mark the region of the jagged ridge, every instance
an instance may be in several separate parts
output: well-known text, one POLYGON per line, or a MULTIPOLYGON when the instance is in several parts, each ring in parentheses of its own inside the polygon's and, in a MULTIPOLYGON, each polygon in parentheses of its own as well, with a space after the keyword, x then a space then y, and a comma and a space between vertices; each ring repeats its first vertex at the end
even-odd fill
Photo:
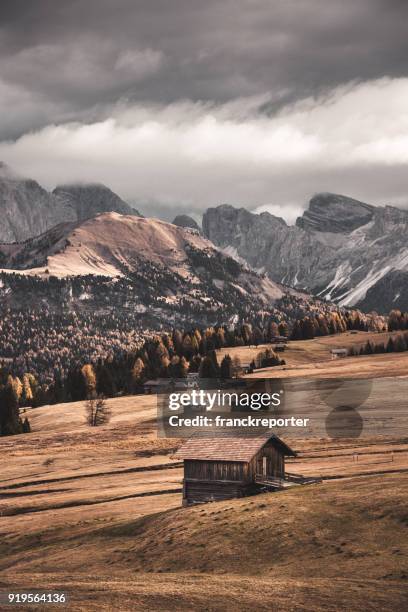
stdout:
POLYGON ((87 184, 79 185, 69 185, 58 187, 51 193, 44 189, 34 180, 18 176, 5 164, 0 161, 0 214, 2 221, 0 228, 0 242, 20 242, 36 236, 61 223, 76 221, 91 217, 100 212, 107 212, 112 211, 132 215, 141 215, 138 211, 131 207, 108 188, 102 185, 87 184))
POLYGON ((395 290, 395 278, 391 284, 383 281, 376 300, 374 296, 377 283, 393 271, 408 271, 408 212, 391 206, 376 207, 337 194, 322 194, 314 197, 309 208, 294 226, 289 226, 281 219, 265 212, 260 215, 225 205, 208 209, 203 217, 203 231, 208 238, 258 269, 265 270, 274 281, 287 284, 335 301, 341 305, 362 305, 386 312, 391 299, 398 308, 399 292, 395 290), (370 289, 370 300, 364 301, 370 289), (387 285, 393 296, 387 294, 387 285))

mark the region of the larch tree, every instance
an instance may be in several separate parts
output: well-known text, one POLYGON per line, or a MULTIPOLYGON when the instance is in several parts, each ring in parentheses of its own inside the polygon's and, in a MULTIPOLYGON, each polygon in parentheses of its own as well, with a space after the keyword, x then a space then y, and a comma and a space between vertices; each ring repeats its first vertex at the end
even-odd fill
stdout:
POLYGON ((86 421, 88 425, 94 427, 102 425, 108 423, 111 417, 111 412, 109 407, 104 397, 101 396, 96 398, 94 397, 89 398, 86 403, 86 421))

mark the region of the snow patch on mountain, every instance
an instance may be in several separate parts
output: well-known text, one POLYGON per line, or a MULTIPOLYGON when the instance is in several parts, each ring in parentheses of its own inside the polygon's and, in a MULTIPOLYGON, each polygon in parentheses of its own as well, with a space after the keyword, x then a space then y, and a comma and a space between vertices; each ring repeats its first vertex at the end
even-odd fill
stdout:
POLYGON ((355 286, 353 289, 338 297, 338 302, 340 306, 350 306, 356 304, 365 298, 368 291, 372 287, 390 272, 396 270, 408 270, 408 249, 402 249, 396 256, 388 260, 387 265, 384 265, 384 262, 380 261, 375 262, 373 266, 368 273, 365 279, 355 286))
MULTIPOLYGON (((408 212, 391 206, 377 207, 343 196, 328 193, 313 197, 309 208, 295 226, 289 226, 269 213, 260 215, 226 205, 208 209, 203 218, 203 231, 207 237, 237 259, 245 260, 255 270, 264 270, 270 278, 276 282, 295 287, 347 306, 359 306, 370 290, 370 300, 366 303, 382 312, 395 297, 396 284, 405 278, 401 273, 383 284, 382 280, 397 271, 408 271, 407 245, 408 241, 408 212), (377 304, 374 289, 380 281, 381 285, 377 304)), ((405 292, 401 292, 401 299, 405 300, 405 292)), ((398 308, 398 297, 394 305, 398 308)))
POLYGON ((369 272, 366 278, 355 287, 339 297, 338 300, 339 305, 344 306, 351 306, 357 303, 365 297, 368 290, 372 287, 392 269, 388 266, 387 266, 378 270, 375 265, 369 272))
POLYGON ((349 261, 344 261, 337 269, 335 275, 333 279, 323 291, 318 294, 328 300, 332 300, 332 295, 335 290, 340 288, 347 283, 350 277, 350 273, 352 272, 352 268, 349 261))

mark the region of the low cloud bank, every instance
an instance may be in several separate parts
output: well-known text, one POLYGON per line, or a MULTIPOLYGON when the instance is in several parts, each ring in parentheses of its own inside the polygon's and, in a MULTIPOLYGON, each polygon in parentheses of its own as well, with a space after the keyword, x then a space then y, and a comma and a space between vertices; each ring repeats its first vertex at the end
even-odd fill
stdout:
POLYGON ((130 202, 147 202, 163 210, 181 209, 195 211, 225 202, 277 213, 292 222, 306 205, 309 197, 318 191, 336 191, 374 203, 392 203, 402 206, 408 205, 406 174, 408 158, 408 79, 382 79, 361 83, 353 82, 336 88, 317 98, 308 98, 268 115, 265 111, 272 96, 266 95, 222 105, 202 104, 188 101, 166 106, 151 105, 137 106, 121 103, 105 111, 105 118, 94 122, 77 122, 52 125, 22 136, 16 140, 0 142, 0 158, 21 173, 32 177, 50 188, 60 182, 91 181, 104 182, 130 202))

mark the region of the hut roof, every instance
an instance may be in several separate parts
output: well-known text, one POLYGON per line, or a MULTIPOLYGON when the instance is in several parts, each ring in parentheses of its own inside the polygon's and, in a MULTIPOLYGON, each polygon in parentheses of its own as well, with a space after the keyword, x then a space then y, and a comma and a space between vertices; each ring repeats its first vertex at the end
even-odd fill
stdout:
POLYGON ((213 437, 200 437, 188 439, 182 447, 177 452, 175 456, 180 459, 194 460, 248 462, 253 458, 266 443, 270 441, 286 456, 296 456, 296 453, 279 438, 275 435, 270 433, 265 435, 246 437, 221 436, 213 437))

